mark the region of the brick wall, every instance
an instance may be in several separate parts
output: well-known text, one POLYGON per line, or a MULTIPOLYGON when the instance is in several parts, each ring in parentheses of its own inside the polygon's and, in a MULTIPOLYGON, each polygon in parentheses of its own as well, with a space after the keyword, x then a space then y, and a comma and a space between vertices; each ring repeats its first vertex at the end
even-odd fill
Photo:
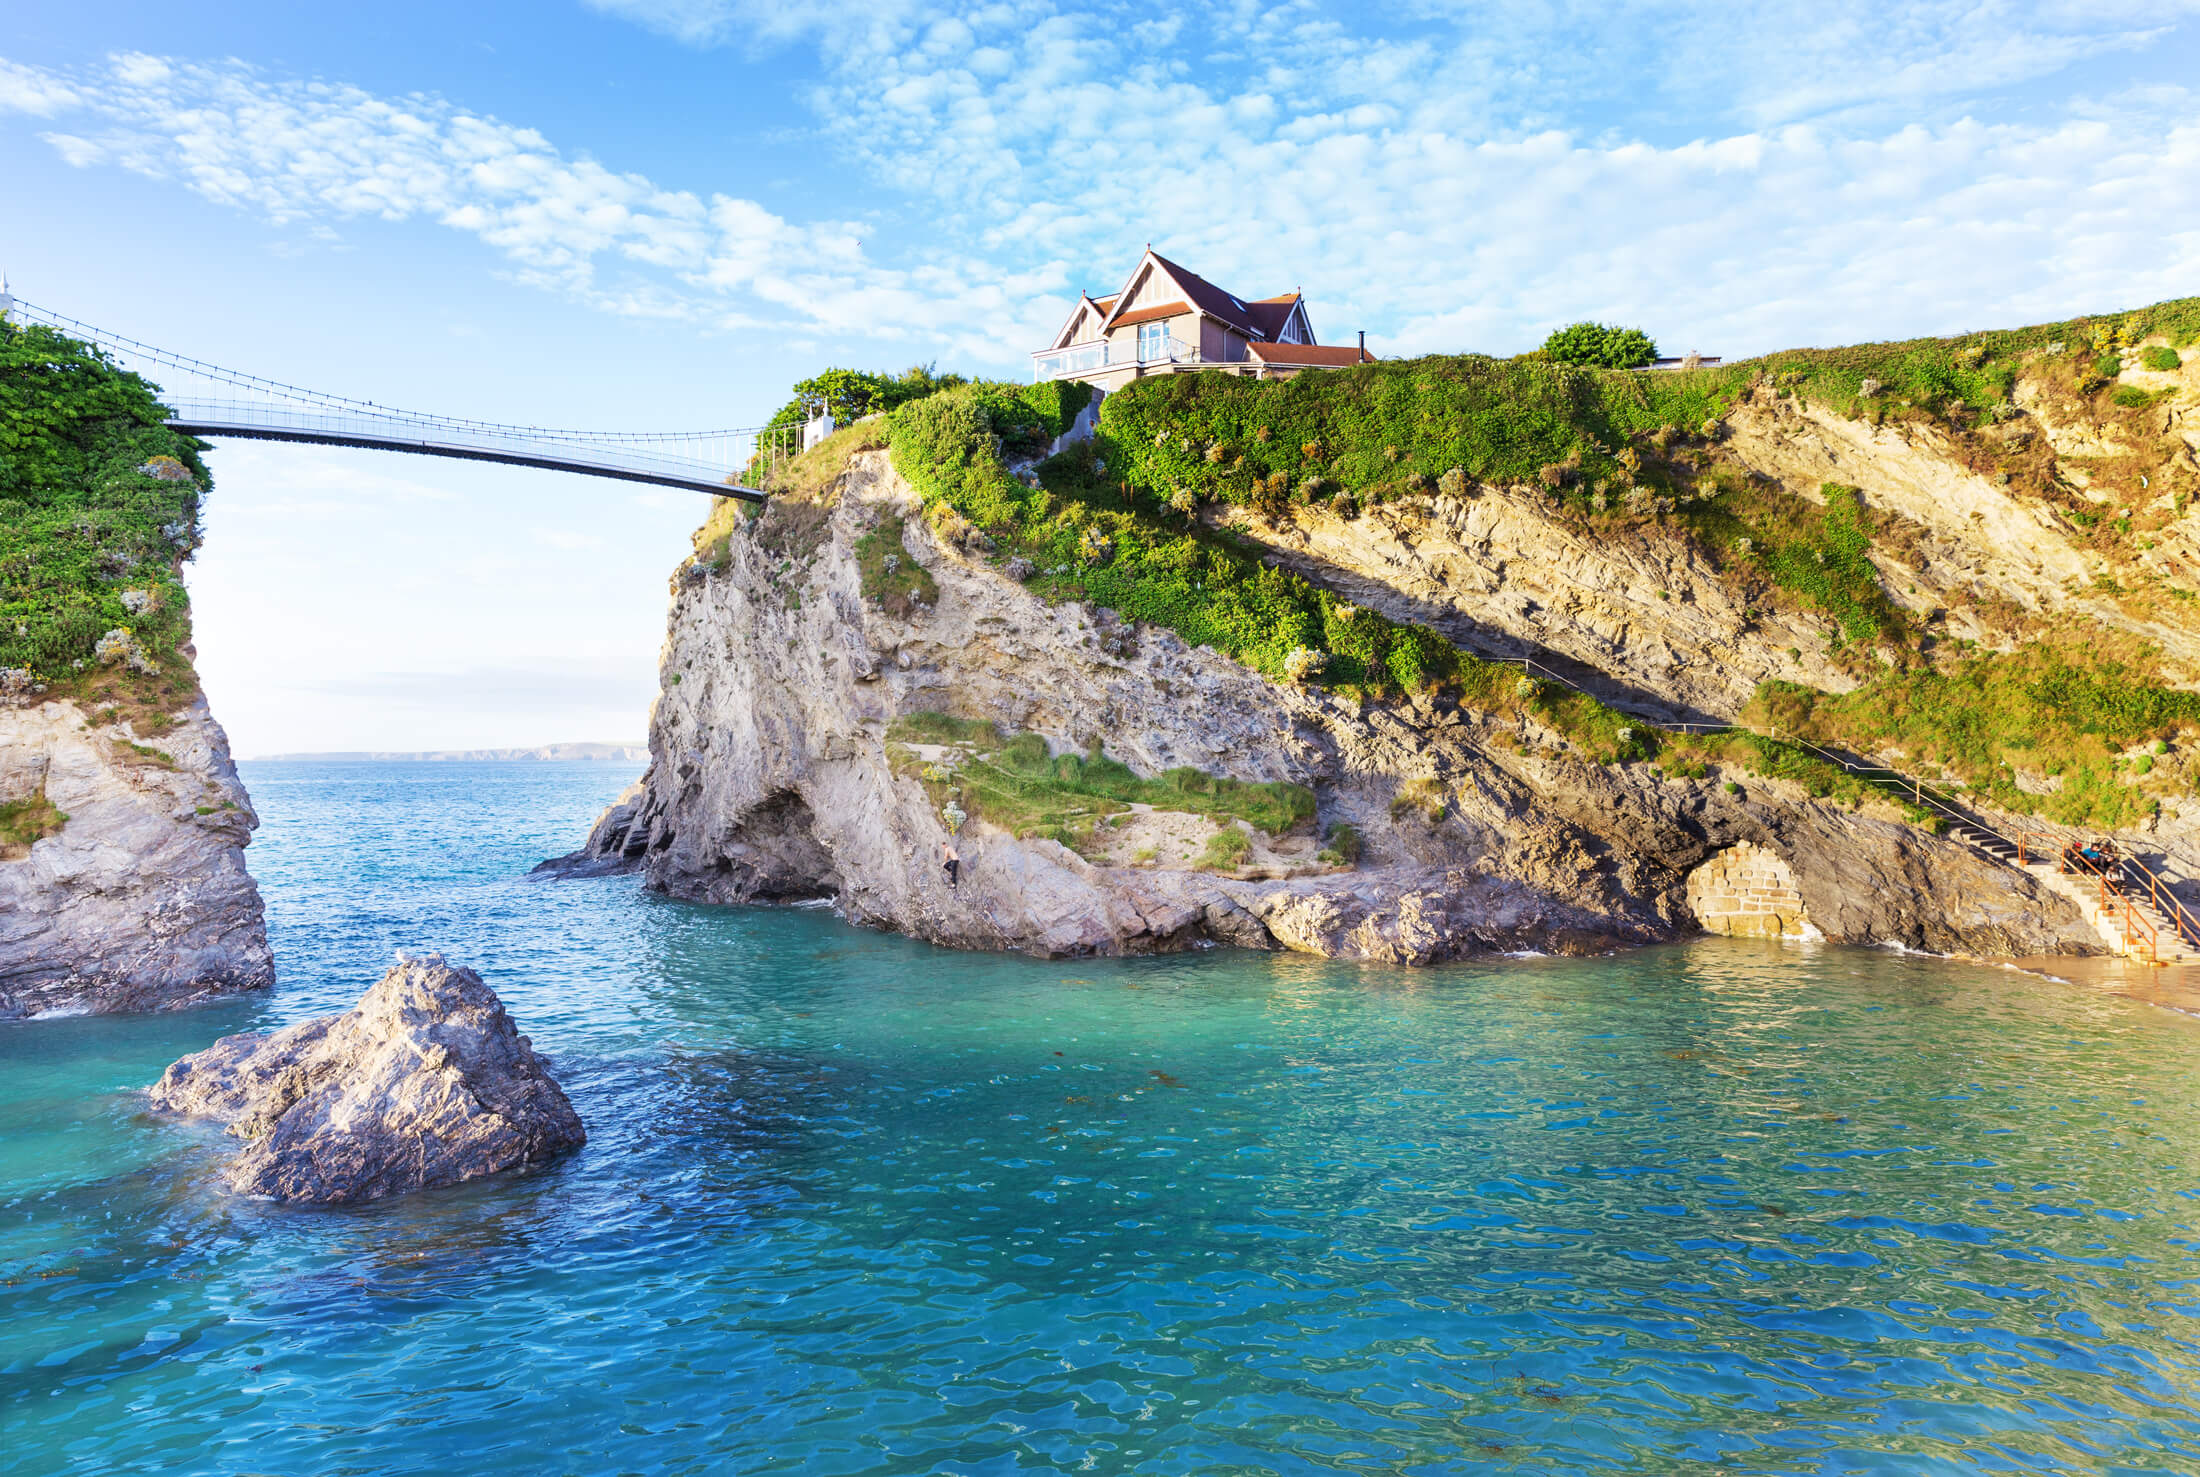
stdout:
POLYGON ((1743 841, 1709 859, 1690 874, 1686 886, 1687 902, 1706 932, 1743 937, 1803 937, 1813 932, 1790 865, 1774 851, 1743 841))

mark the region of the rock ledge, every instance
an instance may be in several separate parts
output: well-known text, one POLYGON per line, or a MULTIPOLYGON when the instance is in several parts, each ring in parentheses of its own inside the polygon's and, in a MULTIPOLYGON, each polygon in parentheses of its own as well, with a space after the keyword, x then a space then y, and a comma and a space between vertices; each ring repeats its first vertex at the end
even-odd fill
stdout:
POLYGON ((568 1100, 494 993, 477 974, 434 955, 402 955, 349 1012, 298 1023, 276 1032, 236 1034, 171 1065, 151 1091, 152 1105, 162 1111, 221 1120, 248 1145, 229 1166, 226 1182, 241 1192, 288 1201, 354 1203, 408 1190, 452 1184, 505 1170, 537 1165, 586 1142, 586 1132, 568 1100))

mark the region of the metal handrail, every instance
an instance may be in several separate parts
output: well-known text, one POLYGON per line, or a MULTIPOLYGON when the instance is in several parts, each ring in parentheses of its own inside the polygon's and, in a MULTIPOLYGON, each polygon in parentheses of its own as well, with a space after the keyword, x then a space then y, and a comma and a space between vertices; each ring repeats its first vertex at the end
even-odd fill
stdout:
MULTIPOLYGON (((2027 864, 2030 837, 2052 839, 2058 852, 2074 846, 2080 837, 2048 831, 2024 831, 2012 838, 1961 806, 1954 796, 1890 766, 1866 763, 1794 735, 1738 723, 1661 722, 1639 714, 1629 714, 1649 727, 1662 731, 1689 734, 1736 731, 1753 733, 1803 750, 1868 782, 1909 796, 1912 804, 2015 852, 2020 866, 2027 864)), ((2149 961, 2158 962, 2159 927, 2135 908, 2133 892, 2144 892, 2147 901, 2185 945, 2200 949, 2200 919, 2169 891, 2168 885, 2156 872, 2134 857, 2118 854, 2115 878, 2102 877, 2104 910, 2110 895, 2123 903, 2127 939, 2143 928, 2149 961)), ((1526 656, 1486 658, 1556 682, 1584 696, 1592 696, 1580 684, 1526 656)))

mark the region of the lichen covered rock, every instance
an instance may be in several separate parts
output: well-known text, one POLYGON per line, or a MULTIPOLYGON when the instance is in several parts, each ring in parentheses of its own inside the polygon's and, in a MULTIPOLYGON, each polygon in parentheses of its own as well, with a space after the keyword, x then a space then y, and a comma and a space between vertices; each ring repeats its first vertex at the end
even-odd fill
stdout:
POLYGON ((150 1094, 155 1109, 221 1120, 247 1144, 225 1175, 234 1190, 284 1201, 351 1203, 537 1165, 586 1143, 586 1131, 566 1096, 497 997, 476 973, 433 956, 403 956, 350 1012, 305 1021, 275 1032, 234 1035, 171 1065, 150 1094))

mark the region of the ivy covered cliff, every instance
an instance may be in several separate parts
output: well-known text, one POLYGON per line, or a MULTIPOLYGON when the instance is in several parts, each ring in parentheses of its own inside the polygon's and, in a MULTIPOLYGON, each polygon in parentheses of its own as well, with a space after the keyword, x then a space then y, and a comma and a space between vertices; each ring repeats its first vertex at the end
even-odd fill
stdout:
POLYGON ((0 323, 0 1016, 173 1007, 273 983, 260 899, 242 857, 256 819, 194 674, 183 564, 198 544, 200 506, 210 484, 199 443, 167 429, 155 388, 86 345, 43 327, 0 323))

